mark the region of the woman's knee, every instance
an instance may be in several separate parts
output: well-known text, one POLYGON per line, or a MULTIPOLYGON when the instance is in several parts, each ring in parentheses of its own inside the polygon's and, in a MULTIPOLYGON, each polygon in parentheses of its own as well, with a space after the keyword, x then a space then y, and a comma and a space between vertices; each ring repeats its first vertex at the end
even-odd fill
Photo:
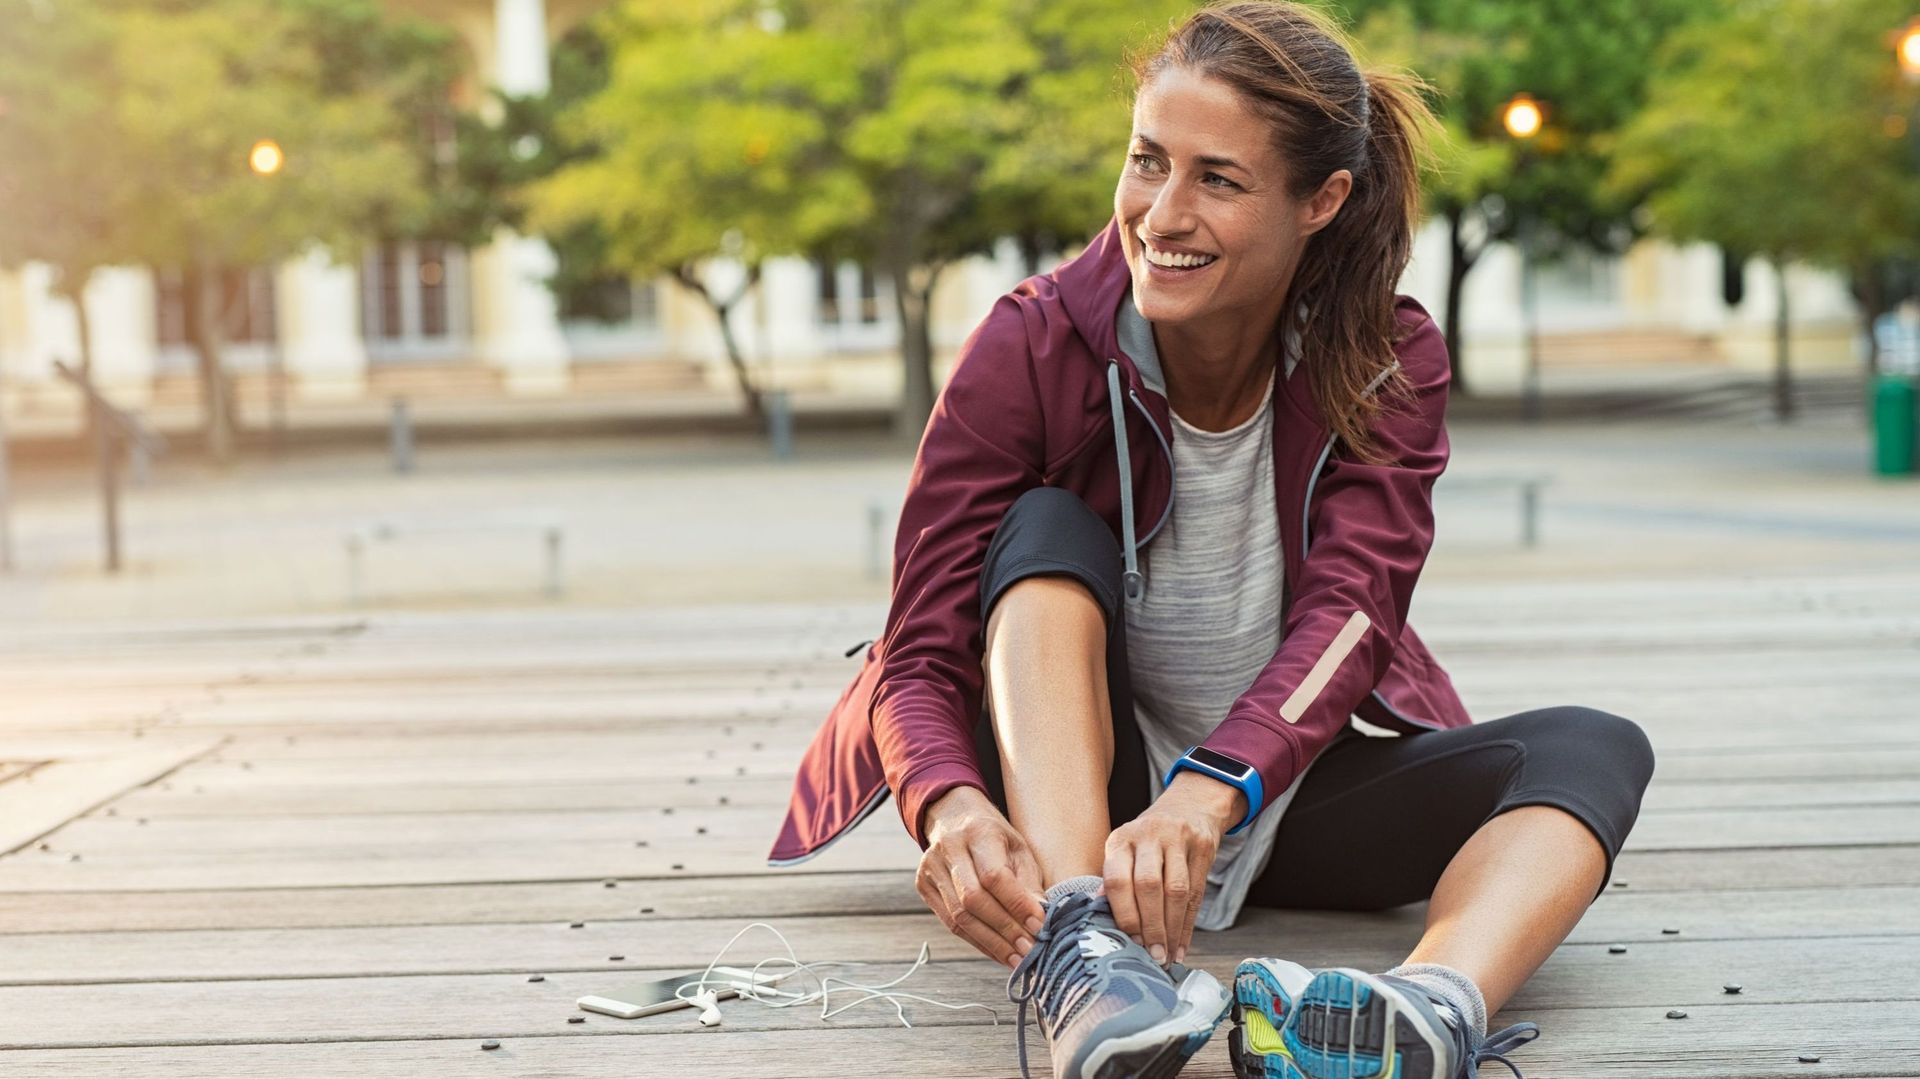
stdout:
POLYGON ((982 601, 983 619, 1016 583, 1035 576, 1066 577, 1078 582, 1111 618, 1121 592, 1120 547, 1106 524, 1078 495, 1064 488, 1041 486, 1021 494, 1007 510, 988 547, 982 566, 982 601))
POLYGON ((1585 706, 1570 705, 1537 710, 1509 717, 1526 731, 1520 736, 1531 752, 1557 748, 1581 762, 1610 762, 1633 781, 1642 792, 1650 782, 1655 766, 1655 753, 1650 739, 1639 723, 1617 714, 1585 706))

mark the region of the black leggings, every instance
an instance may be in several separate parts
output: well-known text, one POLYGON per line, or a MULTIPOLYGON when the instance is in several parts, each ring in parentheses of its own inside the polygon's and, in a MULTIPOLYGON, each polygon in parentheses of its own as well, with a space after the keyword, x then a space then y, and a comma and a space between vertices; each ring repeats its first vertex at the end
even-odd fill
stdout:
MULTIPOLYGON (((1603 893, 1655 767, 1647 735, 1632 720, 1578 705, 1531 710, 1468 726, 1392 737, 1368 736, 1350 725, 1321 751, 1284 812, 1267 868, 1251 885, 1246 902, 1255 906, 1371 911, 1428 899, 1453 856, 1489 818, 1522 805, 1556 805, 1584 823, 1606 851, 1603 893)), ((1107 785, 1110 823, 1116 827, 1138 816, 1150 804, 1148 767, 1133 708, 1121 599, 1121 554, 1109 527, 1075 493, 1044 486, 1025 493, 1009 508, 987 549, 981 575, 982 627, 1005 588, 1030 575, 1067 575, 1083 583, 1106 616, 1108 685, 1114 737, 1114 766, 1107 785)), ((991 799, 1007 813, 1003 775, 988 709, 984 701, 974 737, 991 799)))

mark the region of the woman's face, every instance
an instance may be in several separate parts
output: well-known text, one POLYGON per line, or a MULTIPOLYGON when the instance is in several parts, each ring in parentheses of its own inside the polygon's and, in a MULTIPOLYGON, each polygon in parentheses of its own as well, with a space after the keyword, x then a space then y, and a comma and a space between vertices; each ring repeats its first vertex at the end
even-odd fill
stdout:
POLYGON ((1313 199, 1302 202, 1287 197, 1285 164, 1272 143, 1268 122, 1256 115, 1227 83, 1175 66, 1161 70, 1136 96, 1129 156, 1116 189, 1115 209, 1132 278, 1134 302, 1144 318, 1155 323, 1181 323, 1235 311, 1240 316, 1276 321, 1284 292, 1307 236, 1331 220, 1350 187, 1350 173, 1338 169, 1313 199), (1170 259, 1201 264, 1186 268, 1158 265, 1170 259))

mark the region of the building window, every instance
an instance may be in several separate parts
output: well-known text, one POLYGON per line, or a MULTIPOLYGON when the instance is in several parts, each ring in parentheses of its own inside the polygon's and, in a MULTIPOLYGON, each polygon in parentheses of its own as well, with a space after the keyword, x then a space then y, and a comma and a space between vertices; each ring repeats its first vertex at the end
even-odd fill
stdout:
POLYGON ((817 320, 826 326, 875 326, 882 322, 882 298, 877 278, 869 265, 816 260, 815 266, 818 285, 817 320))
MULTIPOLYGON (((226 344, 272 344, 277 338, 277 313, 273 274, 265 267, 240 267, 221 270, 216 277, 216 316, 223 319, 221 338, 226 344)), ((160 346, 185 347, 192 345, 188 335, 188 314, 184 275, 178 269, 163 269, 154 272, 156 288, 156 335, 160 346)))
POLYGON ((362 267, 362 333, 367 342, 385 356, 419 353, 439 354, 463 344, 467 334, 466 261, 464 249, 433 240, 383 242, 368 252, 362 267))
POLYGON ((658 325, 657 281, 640 281, 620 275, 608 275, 576 293, 563 296, 560 303, 561 317, 568 322, 594 322, 610 328, 628 326, 638 329, 651 329, 658 325))
POLYGON ((836 326, 841 320, 840 308, 838 296, 838 267, 830 261, 821 260, 816 263, 818 286, 818 317, 821 322, 836 326))

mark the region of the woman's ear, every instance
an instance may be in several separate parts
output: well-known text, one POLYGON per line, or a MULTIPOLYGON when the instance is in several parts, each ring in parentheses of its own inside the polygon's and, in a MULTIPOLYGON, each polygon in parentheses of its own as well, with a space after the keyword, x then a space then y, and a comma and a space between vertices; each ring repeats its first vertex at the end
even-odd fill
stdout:
POLYGON ((1318 231, 1331 222, 1351 192, 1352 186, 1352 175, 1349 170, 1341 169, 1333 172, 1305 205, 1301 222, 1301 233, 1303 237, 1318 231))

